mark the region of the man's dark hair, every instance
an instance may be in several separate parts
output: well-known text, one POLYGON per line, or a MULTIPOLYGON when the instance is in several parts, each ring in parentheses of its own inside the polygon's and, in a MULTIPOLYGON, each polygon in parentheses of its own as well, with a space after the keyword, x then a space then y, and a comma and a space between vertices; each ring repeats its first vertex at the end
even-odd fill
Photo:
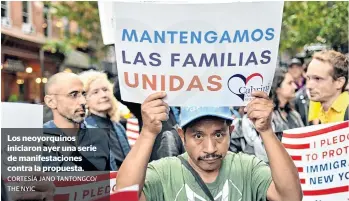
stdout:
POLYGON ((313 55, 313 59, 317 59, 318 60, 329 64, 333 66, 332 77, 334 80, 340 79, 338 78, 343 77, 345 78, 345 82, 342 88, 342 92, 344 92, 347 84, 348 82, 348 67, 349 63, 348 61, 348 57, 341 53, 333 50, 324 50, 326 51, 321 51, 316 53, 313 55))

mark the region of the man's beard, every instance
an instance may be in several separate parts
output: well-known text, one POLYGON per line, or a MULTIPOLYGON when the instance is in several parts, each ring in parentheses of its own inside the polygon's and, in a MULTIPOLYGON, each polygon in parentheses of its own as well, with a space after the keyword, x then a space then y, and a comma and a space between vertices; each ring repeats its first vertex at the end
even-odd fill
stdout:
POLYGON ((79 124, 83 122, 85 115, 85 114, 79 117, 73 117, 71 118, 61 113, 59 114, 62 116, 70 122, 75 124, 79 124))

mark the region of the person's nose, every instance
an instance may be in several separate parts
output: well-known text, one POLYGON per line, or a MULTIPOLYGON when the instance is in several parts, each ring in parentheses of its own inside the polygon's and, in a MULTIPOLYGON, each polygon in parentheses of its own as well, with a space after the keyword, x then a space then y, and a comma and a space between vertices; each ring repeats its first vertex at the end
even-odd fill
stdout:
POLYGON ((78 100, 80 105, 86 105, 87 101, 86 103, 86 97, 84 95, 80 95, 82 96, 79 96, 78 100))
POLYGON ((306 88, 309 89, 313 89, 314 87, 314 82, 310 79, 308 79, 306 83, 306 88))
POLYGON ((101 97, 103 98, 108 97, 107 91, 105 91, 101 90, 101 97))
POLYGON ((210 138, 206 139, 205 143, 205 147, 204 152, 208 153, 206 154, 211 154, 216 152, 217 150, 216 141, 213 139, 209 137, 210 138))

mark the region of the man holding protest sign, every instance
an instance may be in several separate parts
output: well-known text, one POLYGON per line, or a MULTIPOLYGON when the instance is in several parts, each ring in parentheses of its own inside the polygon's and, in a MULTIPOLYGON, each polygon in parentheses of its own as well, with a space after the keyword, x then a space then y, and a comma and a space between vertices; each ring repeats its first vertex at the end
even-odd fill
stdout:
MULTIPOLYGON (((143 4, 120 2, 114 4, 114 11, 111 18, 116 28, 113 32, 113 38, 116 55, 118 75, 117 85, 120 90, 115 90, 118 100, 123 101, 136 116, 141 117, 140 104, 151 94, 157 91, 166 91, 167 95, 166 102, 172 106, 190 106, 194 105, 207 106, 243 106, 252 99, 251 92, 257 90, 266 92, 270 90, 274 70, 276 66, 282 15, 283 2, 275 3, 262 3, 190 4, 149 3, 143 4), (147 13, 157 13, 161 11, 158 15, 147 15, 147 13), (246 23, 240 20, 246 18, 246 23), (254 13, 253 17, 248 13, 254 13), (132 13, 127 11, 133 9, 132 13)), ((169 120, 163 121, 162 130, 155 141, 150 160, 157 159, 165 155, 163 150, 168 151, 167 156, 177 156, 182 150, 180 141, 172 122, 175 112, 171 107, 169 114, 169 120), (171 140, 163 140, 164 136, 171 140)))
POLYGON ((290 157, 273 132, 271 126, 271 116, 273 109, 273 104, 266 94, 256 90, 252 95, 254 99, 248 105, 246 109, 248 116, 262 137, 270 162, 270 168, 263 162, 256 157, 243 154, 235 154, 228 151, 231 130, 230 125, 232 120, 229 108, 223 107, 194 107, 181 109, 181 127, 179 131, 187 152, 178 157, 171 157, 158 160, 147 165, 155 139, 162 127, 162 121, 166 121, 168 117, 168 105, 162 99, 166 97, 166 93, 161 92, 150 95, 142 105, 143 126, 142 133, 121 167, 117 177, 117 190, 135 184, 140 184, 141 194, 141 200, 192 200, 196 198, 203 200, 209 199, 211 201, 218 199, 241 200, 247 201, 252 200, 288 200, 293 201, 302 200, 302 193, 297 170, 290 157))

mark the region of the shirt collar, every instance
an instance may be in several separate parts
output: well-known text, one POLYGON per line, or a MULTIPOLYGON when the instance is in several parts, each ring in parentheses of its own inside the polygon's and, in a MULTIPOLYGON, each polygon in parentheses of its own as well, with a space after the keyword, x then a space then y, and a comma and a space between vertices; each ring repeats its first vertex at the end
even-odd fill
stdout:
POLYGON ((96 115, 95 114, 91 114, 91 117, 94 119, 97 126, 97 127, 102 128, 107 128, 111 127, 111 123, 110 119, 96 115))
MULTIPOLYGON (((87 128, 85 122, 81 122, 83 123, 80 123, 79 127, 81 128, 79 129, 86 129, 87 128)), ((51 122, 50 123, 51 128, 58 128, 53 121, 51 122)))
POLYGON ((349 94, 348 92, 344 92, 339 95, 339 96, 334 102, 331 106, 335 111, 340 112, 344 111, 347 108, 349 100, 349 94))

